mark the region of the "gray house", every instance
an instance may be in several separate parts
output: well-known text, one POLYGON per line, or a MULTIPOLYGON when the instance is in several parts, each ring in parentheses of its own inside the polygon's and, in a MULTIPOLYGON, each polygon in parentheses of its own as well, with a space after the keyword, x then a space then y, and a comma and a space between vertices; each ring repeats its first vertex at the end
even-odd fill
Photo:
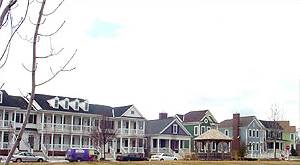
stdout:
POLYGON ((173 154, 177 153, 182 157, 184 157, 185 153, 190 151, 191 135, 186 129, 181 122, 177 117, 171 117, 161 116, 160 114, 160 119, 147 121, 146 124, 145 134, 147 141, 146 150, 146 154, 151 155, 149 154, 158 153, 169 153, 173 154), (188 143, 190 145, 184 145, 188 143))

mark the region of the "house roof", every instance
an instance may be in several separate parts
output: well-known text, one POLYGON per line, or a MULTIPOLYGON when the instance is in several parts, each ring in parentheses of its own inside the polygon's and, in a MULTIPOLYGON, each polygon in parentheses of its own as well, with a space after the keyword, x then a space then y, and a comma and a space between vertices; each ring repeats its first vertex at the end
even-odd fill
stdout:
MULTIPOLYGON (((240 127, 247 127, 255 118, 255 116, 243 116, 245 117, 240 117, 240 127)), ((222 121, 219 126, 219 128, 225 128, 232 127, 233 121, 232 119, 229 119, 222 121)))
POLYGON ((185 114, 184 117, 184 122, 197 122, 201 121, 201 120, 205 115, 208 110, 201 110, 197 111, 191 111, 185 114))
POLYGON ((151 120, 146 121, 145 132, 145 134, 158 134, 172 122, 175 120, 173 117, 169 117, 165 119, 161 119, 151 120))
POLYGON ((283 129, 278 122, 272 121, 268 121, 260 120, 260 121, 264 126, 265 128, 269 129, 273 129, 277 127, 279 130, 283 130, 283 129))
POLYGON ((91 104, 89 104, 89 109, 90 113, 102 115, 108 117, 113 117, 112 109, 113 109, 112 107, 103 105, 91 104))
POLYGON ((27 109, 27 105, 29 104, 25 101, 23 97, 17 96, 8 95, 8 94, 5 90, 1 90, 2 94, 2 103, 0 103, 0 106, 2 106, 15 107, 23 109, 27 109))
POLYGON ((278 121, 278 122, 283 129, 285 133, 286 132, 295 133, 296 131, 296 127, 294 126, 290 126, 290 122, 288 121, 278 121))
POLYGON ((211 129, 209 130, 201 135, 200 135, 193 140, 197 141, 198 139, 198 141, 211 140, 222 140, 229 141, 233 140, 233 139, 219 131, 220 130, 215 129, 211 129))
POLYGON ((126 105, 128 106, 115 107, 114 110, 115 117, 121 117, 128 109, 132 107, 132 105, 126 105))

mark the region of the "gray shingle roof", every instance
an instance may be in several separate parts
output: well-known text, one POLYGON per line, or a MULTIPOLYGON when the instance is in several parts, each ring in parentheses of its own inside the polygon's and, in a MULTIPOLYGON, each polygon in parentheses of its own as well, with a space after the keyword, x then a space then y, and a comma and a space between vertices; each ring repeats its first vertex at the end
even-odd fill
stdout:
MULTIPOLYGON (((240 127, 246 127, 254 120, 255 116, 243 116, 245 117, 240 117, 240 127)), ((229 120, 225 120, 220 123, 219 128, 225 128, 232 127, 232 121, 233 123, 232 119, 227 119, 229 120)))
POLYGON ((166 119, 162 119, 150 120, 146 121, 145 132, 146 135, 153 134, 158 134, 171 123, 174 119, 173 117, 170 117, 166 119))
POLYGON ((5 90, 1 90, 2 94, 3 92, 2 103, 0 103, 0 106, 2 106, 15 107, 23 109, 27 109, 27 107, 28 103, 25 101, 23 97, 17 96, 8 95, 8 94, 5 90))
POLYGON ((270 129, 279 128, 277 129, 283 130, 283 129, 278 122, 272 121, 268 121, 260 120, 260 121, 264 126, 265 128, 270 129))
POLYGON ((128 106, 115 107, 114 110, 115 117, 119 117, 125 113, 131 106, 132 108, 132 105, 126 105, 128 106))
POLYGON ((201 120, 205 115, 208 110, 201 110, 199 111, 191 111, 185 114, 184 117, 184 122, 197 122, 201 120))

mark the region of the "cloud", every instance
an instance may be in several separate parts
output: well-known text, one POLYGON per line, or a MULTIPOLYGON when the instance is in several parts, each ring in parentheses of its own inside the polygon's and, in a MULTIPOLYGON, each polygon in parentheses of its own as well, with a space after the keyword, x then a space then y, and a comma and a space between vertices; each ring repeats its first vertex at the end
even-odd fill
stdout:
POLYGON ((106 38, 108 39, 113 38, 118 36, 117 29, 119 29, 122 27, 119 24, 106 22, 98 19, 99 18, 96 18, 93 24, 91 29, 87 31, 88 36, 92 38, 93 39, 97 39, 103 37, 101 38, 106 38))

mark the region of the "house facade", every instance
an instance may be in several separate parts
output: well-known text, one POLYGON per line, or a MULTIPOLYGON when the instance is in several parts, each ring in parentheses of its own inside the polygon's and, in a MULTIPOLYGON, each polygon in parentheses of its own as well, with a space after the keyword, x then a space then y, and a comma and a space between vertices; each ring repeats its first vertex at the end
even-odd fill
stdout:
POLYGON ((159 119, 155 120, 148 120, 146 123, 146 130, 145 135, 147 139, 146 151, 148 155, 156 153, 171 153, 173 154, 178 153, 181 158, 183 158, 185 154, 185 153, 190 151, 190 145, 184 145, 187 144, 191 144, 191 135, 186 129, 183 125, 181 121, 176 117, 169 117, 165 116, 163 118, 161 114, 159 119))
POLYGON ((264 141, 265 137, 265 133, 263 125, 260 122, 255 116, 247 116, 239 117, 241 116, 237 113, 238 114, 233 114, 233 119, 230 119, 222 121, 219 126, 219 130, 224 134, 232 138, 233 138, 232 146, 231 146, 233 150, 238 150, 238 148, 242 145, 246 145, 247 147, 247 157, 260 157, 260 156, 264 151, 265 146, 264 141))
POLYGON ((296 127, 294 126, 290 126, 290 122, 288 121, 278 121, 278 122, 283 129, 282 134, 282 138, 285 142, 283 144, 283 149, 287 148, 285 147, 289 145, 291 150, 292 148, 296 150, 296 127))
POLYGON ((218 125, 217 122, 217 121, 209 110, 202 110, 198 111, 191 111, 187 113, 184 115, 182 120, 185 127, 189 132, 192 136, 191 149, 193 150, 195 149, 194 144, 194 138, 199 136, 211 129, 216 129, 218 125))
MULTIPOLYGON (((106 152, 110 153, 114 155, 117 153, 125 153, 132 152, 144 154, 145 119, 135 106, 131 105, 119 107, 115 107, 93 104, 89 104, 88 100, 75 98, 37 94, 36 93, 32 111, 21 142, 17 150, 26 150, 41 151, 46 155, 50 154, 57 155, 64 155, 64 151, 68 148, 92 148, 96 147, 90 134, 94 127, 99 127, 100 120, 105 116, 112 122, 111 126, 115 131, 116 135, 114 140, 106 145, 106 152)), ((1 152, 7 155, 8 149, 12 146, 25 117, 26 108, 27 104, 26 100, 21 97, 8 95, 5 91, 1 91, 0 116, 2 127, 0 127, 2 141, 1 146, 1 152)))

